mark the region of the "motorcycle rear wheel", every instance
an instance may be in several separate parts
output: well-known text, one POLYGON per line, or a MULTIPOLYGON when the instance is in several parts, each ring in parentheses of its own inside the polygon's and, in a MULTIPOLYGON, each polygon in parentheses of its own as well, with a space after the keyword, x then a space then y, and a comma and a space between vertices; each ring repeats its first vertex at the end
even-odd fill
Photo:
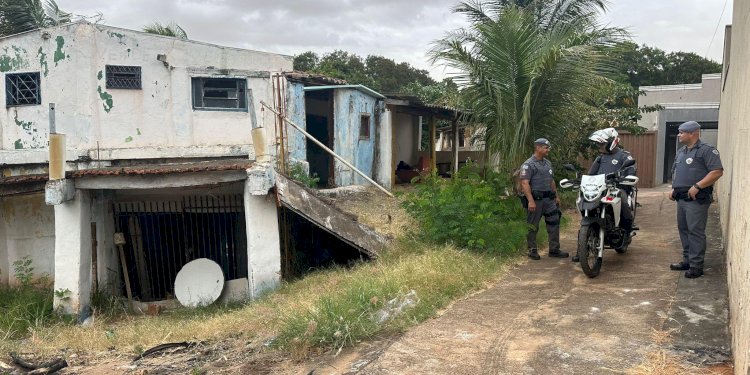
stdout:
POLYGON ((602 263, 602 258, 598 256, 599 232, 598 226, 594 225, 582 225, 579 231, 577 252, 583 272, 590 278, 598 277, 602 263))

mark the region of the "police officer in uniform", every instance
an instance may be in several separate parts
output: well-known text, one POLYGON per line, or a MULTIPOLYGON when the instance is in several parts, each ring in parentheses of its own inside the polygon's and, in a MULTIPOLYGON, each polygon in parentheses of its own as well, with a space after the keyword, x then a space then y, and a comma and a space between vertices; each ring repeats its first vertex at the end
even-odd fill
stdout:
POLYGON ((723 169, 718 150, 700 140, 700 125, 694 121, 689 121, 680 125, 678 129, 678 139, 684 146, 678 150, 672 170, 673 178, 670 199, 677 201, 677 216, 678 228, 683 250, 682 259, 680 263, 671 264, 669 269, 678 271, 685 270, 685 278, 696 278, 703 275, 703 266, 706 247, 706 238, 705 231, 709 207, 712 201, 713 185, 723 174, 723 169))
POLYGON ((531 259, 540 260, 536 241, 538 226, 542 216, 544 216, 549 240, 549 257, 567 258, 569 253, 560 251, 559 234, 559 228, 561 213, 558 207, 559 199, 556 194, 556 189, 551 162, 545 158, 549 152, 551 145, 547 139, 539 138, 534 142, 535 148, 534 154, 521 165, 520 178, 524 196, 522 200, 527 212, 527 223, 531 224, 528 231, 527 242, 529 251, 528 255, 531 259))
MULTIPOLYGON (((600 154, 593 163, 588 172, 589 175, 608 174, 620 171, 625 161, 634 160, 630 153, 622 148, 619 144, 619 135, 615 128, 600 129, 591 134, 589 139, 597 144, 599 149, 600 154)), ((621 208, 620 221, 619 226, 625 231, 625 236, 624 243, 629 243, 634 219, 632 209, 628 203, 625 195, 621 208)), ((632 165, 621 171, 622 175, 636 175, 636 165, 632 165)), ((620 189, 628 195, 632 193, 633 188, 629 186, 621 186, 620 189)), ((577 254, 571 258, 575 262, 579 261, 577 254)))

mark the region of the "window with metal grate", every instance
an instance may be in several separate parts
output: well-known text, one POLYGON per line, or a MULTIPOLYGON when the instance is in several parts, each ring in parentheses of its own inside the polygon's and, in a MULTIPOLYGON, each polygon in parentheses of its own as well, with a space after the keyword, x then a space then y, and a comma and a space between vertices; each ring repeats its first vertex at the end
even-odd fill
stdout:
POLYGON ((214 78, 192 77, 193 99, 193 108, 200 110, 223 110, 246 111, 248 107, 247 103, 248 101, 246 89, 246 79, 242 78, 214 78))
POLYGON ((6 106, 41 105, 40 84, 40 72, 31 72, 29 73, 12 73, 6 74, 6 106))
POLYGON ((141 66, 130 66, 106 65, 106 89, 134 89, 138 90, 142 88, 141 77, 141 66))

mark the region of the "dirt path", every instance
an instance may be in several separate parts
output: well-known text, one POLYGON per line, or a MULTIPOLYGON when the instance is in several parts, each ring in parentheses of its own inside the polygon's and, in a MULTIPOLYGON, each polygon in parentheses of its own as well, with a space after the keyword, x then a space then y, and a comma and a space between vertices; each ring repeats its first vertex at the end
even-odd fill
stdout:
MULTIPOLYGON (((673 316, 681 273, 667 270, 669 263, 680 260, 680 247, 675 224, 675 205, 666 198, 667 187, 641 190, 637 223, 641 230, 624 256, 607 249, 600 276, 591 280, 581 272, 580 267, 569 260, 544 257, 539 261, 529 261, 514 270, 491 288, 455 304, 441 316, 414 328, 396 339, 368 344, 315 364, 309 363, 295 369, 297 373, 332 374, 356 373, 365 374, 598 374, 621 372, 642 362, 647 353, 658 348, 654 333, 662 331, 673 316)), ((573 252, 576 246, 577 223, 573 223, 563 234, 562 249, 573 252)), ((704 279, 713 278, 719 282, 723 274, 708 271, 704 279)))

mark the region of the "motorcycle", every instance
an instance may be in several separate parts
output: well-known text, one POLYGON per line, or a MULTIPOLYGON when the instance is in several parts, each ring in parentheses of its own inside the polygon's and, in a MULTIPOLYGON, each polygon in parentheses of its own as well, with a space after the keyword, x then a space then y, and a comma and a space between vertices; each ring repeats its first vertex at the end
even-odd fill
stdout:
POLYGON ((630 243, 630 237, 623 229, 619 228, 621 205, 628 204, 632 209, 635 219, 637 192, 636 186, 639 177, 633 176, 622 176, 621 172, 636 163, 632 160, 627 160, 623 164, 620 171, 608 174, 578 176, 577 170, 570 164, 564 165, 566 169, 576 172, 576 180, 562 179, 559 184, 561 188, 570 188, 579 192, 576 202, 577 207, 581 214, 581 226, 579 230, 577 252, 583 272, 591 279, 599 275, 602 264, 604 246, 611 248, 621 254, 626 252, 630 243), (633 194, 626 194, 618 186, 633 186, 633 194), (622 203, 621 192, 626 201, 622 203))

